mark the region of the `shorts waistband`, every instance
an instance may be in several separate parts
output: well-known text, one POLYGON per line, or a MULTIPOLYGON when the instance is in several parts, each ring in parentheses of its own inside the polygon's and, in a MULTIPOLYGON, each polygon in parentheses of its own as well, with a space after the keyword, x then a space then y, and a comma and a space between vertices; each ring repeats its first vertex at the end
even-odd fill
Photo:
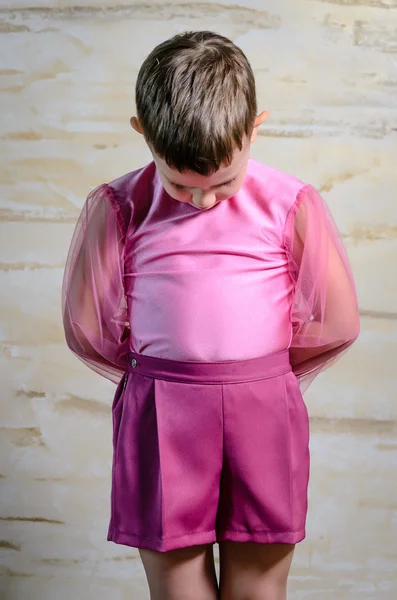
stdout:
POLYGON ((181 382, 209 384, 233 383, 272 378, 285 374, 291 371, 289 356, 289 350, 271 354, 261 357, 239 361, 210 362, 190 361, 179 361, 149 356, 131 352, 129 354, 129 373, 137 373, 157 379, 163 379, 181 382))

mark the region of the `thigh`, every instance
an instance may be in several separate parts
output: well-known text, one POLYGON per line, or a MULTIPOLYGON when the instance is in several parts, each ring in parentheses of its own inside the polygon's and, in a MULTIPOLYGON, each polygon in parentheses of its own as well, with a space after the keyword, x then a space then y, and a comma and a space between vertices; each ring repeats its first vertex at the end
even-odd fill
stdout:
POLYGON ((262 544, 296 544, 304 539, 307 510, 307 495, 309 476, 309 423, 307 411, 295 376, 291 371, 282 376, 234 385, 224 386, 224 460, 222 473, 220 503, 218 513, 218 539, 244 543, 251 542, 262 544))
POLYGON ((220 594, 221 600, 277 600, 285 600, 288 575, 290 570, 295 545, 286 544, 262 544, 249 542, 245 543, 226 541, 220 543, 219 549, 220 563, 220 594))
POLYGON ((121 544, 163 552, 170 551, 183 546, 210 544, 216 541, 216 519, 219 500, 219 483, 222 466, 222 385, 199 385, 151 378, 139 373, 130 374, 124 392, 114 407, 114 456, 112 482, 112 515, 108 539, 121 544))
POLYGON ((158 552, 150 550, 139 550, 149 585, 151 600, 218 600, 218 589, 212 544, 177 549, 166 552, 158 552))

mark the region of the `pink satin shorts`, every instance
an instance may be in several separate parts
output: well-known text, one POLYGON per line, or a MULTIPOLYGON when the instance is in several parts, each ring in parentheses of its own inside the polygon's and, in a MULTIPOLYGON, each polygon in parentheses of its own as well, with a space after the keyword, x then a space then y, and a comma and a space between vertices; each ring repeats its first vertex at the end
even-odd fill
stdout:
POLYGON ((304 539, 309 475, 309 427, 308 414, 297 380, 290 367, 288 351, 249 360, 210 363, 177 361, 131 353, 129 369, 118 386, 113 403, 113 457, 111 512, 108 540, 133 547, 164 552, 177 548, 223 541, 294 544, 304 539))

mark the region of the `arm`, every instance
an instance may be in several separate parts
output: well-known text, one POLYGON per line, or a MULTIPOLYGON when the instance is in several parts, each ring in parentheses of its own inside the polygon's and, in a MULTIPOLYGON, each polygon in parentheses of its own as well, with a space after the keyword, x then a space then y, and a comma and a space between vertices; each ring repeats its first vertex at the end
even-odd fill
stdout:
POLYGON ((295 373, 306 389, 319 372, 332 365, 355 340, 359 333, 359 316, 356 292, 349 262, 338 231, 329 209, 320 195, 312 186, 307 185, 300 191, 287 219, 285 234, 285 245, 289 259, 290 271, 295 288, 292 310, 293 335, 290 351, 291 364, 295 373))
POLYGON ((79 359, 96 372, 117 383, 127 367, 129 327, 127 321, 127 307, 124 292, 124 246, 125 230, 112 189, 106 185, 101 185, 88 196, 76 226, 67 258, 63 282, 62 297, 63 322, 67 344, 79 359))

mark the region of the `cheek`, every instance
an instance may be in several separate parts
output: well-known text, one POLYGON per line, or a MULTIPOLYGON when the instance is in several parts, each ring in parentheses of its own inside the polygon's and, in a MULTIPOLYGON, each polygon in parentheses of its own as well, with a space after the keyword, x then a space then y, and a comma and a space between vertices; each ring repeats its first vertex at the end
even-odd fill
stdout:
POLYGON ((236 181, 233 186, 230 186, 227 191, 223 191, 219 193, 216 194, 217 201, 225 200, 226 199, 230 198, 238 193, 242 186, 244 181, 244 176, 240 181, 236 181))
POLYGON ((171 189, 169 193, 173 198, 179 201, 184 202, 190 201, 192 195, 188 192, 172 189, 171 189))
POLYGON ((240 174, 238 178, 230 188, 230 190, 227 197, 231 197, 235 195, 240 191, 243 186, 245 180, 247 168, 249 168, 247 164, 244 169, 240 174))
POLYGON ((226 200, 233 196, 234 194, 233 192, 227 193, 221 192, 223 193, 217 193, 216 196, 216 200, 217 202, 221 201, 226 200))
POLYGON ((162 181, 163 185, 164 188, 169 195, 170 196, 174 199, 180 201, 187 201, 190 199, 190 195, 188 192, 181 190, 176 189, 172 186, 168 185, 167 182, 162 181))

